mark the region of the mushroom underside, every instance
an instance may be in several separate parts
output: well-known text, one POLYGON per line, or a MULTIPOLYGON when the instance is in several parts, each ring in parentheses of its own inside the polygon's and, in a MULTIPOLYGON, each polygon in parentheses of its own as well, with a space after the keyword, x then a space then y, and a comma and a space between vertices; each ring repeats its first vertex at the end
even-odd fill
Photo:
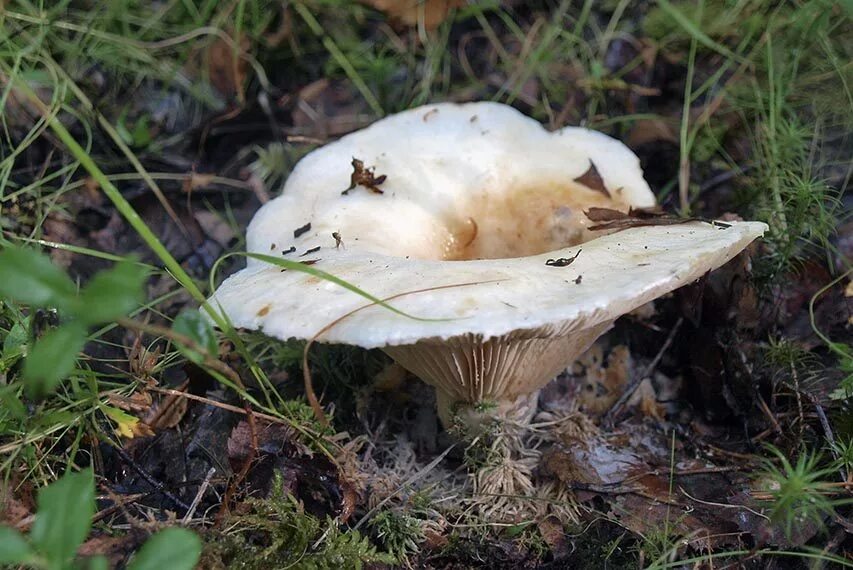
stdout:
POLYGON ((520 420, 528 420, 535 410, 538 390, 568 366, 614 323, 612 319, 575 331, 572 321, 531 330, 519 331, 485 340, 479 335, 462 335, 446 339, 427 339, 410 345, 390 346, 383 349, 393 359, 412 373, 436 388, 439 418, 446 427, 452 425, 454 416, 471 412, 471 403, 493 403, 498 416, 520 420), (466 411, 461 403, 469 404, 466 411))

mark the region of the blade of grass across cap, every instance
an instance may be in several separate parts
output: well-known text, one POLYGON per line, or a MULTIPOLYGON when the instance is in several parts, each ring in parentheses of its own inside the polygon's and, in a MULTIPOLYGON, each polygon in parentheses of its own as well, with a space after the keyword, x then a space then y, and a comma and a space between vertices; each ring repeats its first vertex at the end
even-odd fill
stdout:
POLYGON ((495 280, 462 283, 431 287, 402 292, 385 298, 378 303, 374 302, 354 309, 321 328, 306 344, 303 353, 302 363, 304 387, 308 399, 316 418, 324 427, 328 425, 327 420, 314 390, 308 363, 308 354, 311 347, 322 335, 350 316, 364 309, 398 298, 408 295, 431 291, 461 287, 470 286, 485 283, 491 283, 503 281, 503 279, 495 280))

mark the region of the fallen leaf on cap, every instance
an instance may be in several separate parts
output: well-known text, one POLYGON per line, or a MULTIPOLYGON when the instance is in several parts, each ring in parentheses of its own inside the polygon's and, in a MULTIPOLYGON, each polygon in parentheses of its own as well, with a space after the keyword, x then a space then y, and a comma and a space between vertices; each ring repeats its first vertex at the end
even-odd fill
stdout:
POLYGON ((696 221, 700 221, 723 227, 729 227, 729 225, 722 222, 714 221, 701 218, 680 218, 665 212, 658 208, 631 208, 628 213, 608 208, 592 207, 584 213, 592 222, 599 222, 595 225, 588 228, 591 230, 619 230, 637 227, 667 225, 676 225, 696 221))
POLYGON ((582 175, 574 179, 574 181, 585 186, 590 189, 601 193, 610 198, 610 194, 606 187, 602 178, 597 168, 592 160, 590 160, 590 166, 582 175))

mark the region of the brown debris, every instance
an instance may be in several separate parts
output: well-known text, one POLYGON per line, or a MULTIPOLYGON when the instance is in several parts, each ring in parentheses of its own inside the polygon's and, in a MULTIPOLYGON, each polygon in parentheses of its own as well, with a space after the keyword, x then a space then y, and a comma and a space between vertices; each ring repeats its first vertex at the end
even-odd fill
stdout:
POLYGON ((579 249, 577 253, 573 257, 569 258, 565 258, 549 259, 544 263, 548 266, 557 267, 565 267, 571 265, 580 254, 582 250, 579 249))
POLYGON ((288 426, 256 418, 254 431, 248 420, 242 420, 232 431, 226 444, 228 461, 235 470, 251 462, 245 481, 249 491, 259 492, 262 497, 270 493, 275 472, 281 475, 284 490, 300 500, 307 511, 317 516, 324 516, 331 512, 335 514, 341 522, 345 522, 353 513, 357 498, 353 485, 344 477, 339 468, 322 454, 316 454, 300 442, 296 430, 288 426))
POLYGON ((705 222, 723 228, 729 228, 729 224, 723 222, 694 217, 688 218, 680 218, 663 211, 658 207, 652 208, 630 208, 628 213, 608 208, 592 207, 584 213, 592 222, 601 222, 588 228, 592 231, 601 230, 621 230, 636 227, 670 225, 675 225, 698 221, 705 222))
POLYGON ((111 393, 107 395, 107 400, 110 405, 126 411, 135 412, 146 412, 152 407, 152 398, 149 392, 145 391, 136 392, 129 396, 125 396, 111 393))
POLYGON ((298 238, 304 234, 311 230, 311 222, 309 222, 304 225, 294 230, 294 238, 298 238))
POLYGON ((374 193, 381 194, 385 192, 377 187, 387 180, 387 175, 375 176, 375 167, 366 168, 363 161, 353 157, 352 162, 353 171, 351 178, 350 186, 342 192, 342 195, 348 195, 349 192, 358 186, 363 186, 374 193))
POLYGON ((224 96, 228 98, 234 98, 242 102, 244 98, 244 87, 246 80, 246 73, 248 68, 246 56, 250 47, 250 43, 247 37, 241 38, 237 45, 219 37, 211 43, 206 55, 206 64, 211 84, 224 96))
MULTIPOLYGON (((174 394, 170 394, 152 406, 140 422, 150 427, 154 431, 173 428, 179 424, 187 410, 188 403, 188 399, 174 394)), ((175 389, 178 392, 183 393, 187 391, 189 384, 189 380, 187 380, 175 389)))
POLYGON ((448 16, 450 11, 465 4, 464 0, 362 0, 364 4, 368 5, 385 13, 389 19, 409 27, 417 26, 421 21, 425 29, 430 30, 439 26, 448 16))
POLYGON ((574 179, 574 181, 585 186, 590 189, 601 193, 609 198, 611 195, 607 189, 601 176, 597 168, 592 160, 590 160, 590 165, 587 171, 580 176, 574 179))

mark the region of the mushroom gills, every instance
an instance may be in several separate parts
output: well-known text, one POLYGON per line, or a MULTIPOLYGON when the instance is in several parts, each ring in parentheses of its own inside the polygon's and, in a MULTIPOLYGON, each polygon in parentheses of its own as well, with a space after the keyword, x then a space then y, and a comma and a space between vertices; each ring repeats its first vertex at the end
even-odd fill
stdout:
POLYGON ((426 339, 410 345, 388 346, 382 350, 412 373, 436 388, 438 413, 443 425, 448 427, 457 424, 460 419, 470 427, 481 423, 480 415, 493 415, 526 423, 535 414, 538 390, 556 376, 592 345, 597 338, 612 326, 613 319, 579 330, 571 330, 573 326, 550 326, 528 331, 519 331, 485 340, 479 335, 463 335, 444 340, 426 339), (496 409, 488 409, 483 403, 495 403, 496 409), (485 414, 477 413, 482 408, 485 414))

